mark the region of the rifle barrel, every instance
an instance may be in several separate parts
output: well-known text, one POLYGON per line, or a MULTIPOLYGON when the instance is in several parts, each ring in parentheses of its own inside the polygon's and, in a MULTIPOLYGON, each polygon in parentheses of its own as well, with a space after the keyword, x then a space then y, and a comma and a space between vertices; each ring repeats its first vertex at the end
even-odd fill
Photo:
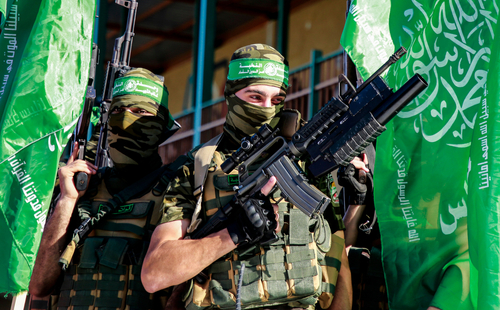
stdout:
POLYGON ((392 54, 386 63, 385 63, 374 73, 356 89, 355 93, 349 95, 347 98, 342 98, 344 99, 346 103, 350 100, 348 99, 354 98, 367 86, 377 77, 379 76, 393 64, 399 60, 407 51, 404 47, 400 47, 393 55, 392 54))
POLYGON ((402 109, 412 100, 425 88, 428 86, 427 82, 418 74, 416 74, 408 81, 386 101, 373 112, 373 115, 381 125, 385 125, 402 109))

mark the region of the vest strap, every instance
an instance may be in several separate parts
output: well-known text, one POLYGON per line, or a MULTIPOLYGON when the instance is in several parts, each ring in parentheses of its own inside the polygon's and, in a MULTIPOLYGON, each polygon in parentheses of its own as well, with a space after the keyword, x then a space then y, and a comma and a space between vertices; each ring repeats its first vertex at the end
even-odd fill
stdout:
POLYGON ((145 228, 142 228, 132 224, 125 223, 121 223, 109 222, 110 221, 102 223, 99 227, 99 229, 110 231, 128 231, 140 236, 144 236, 145 234, 145 228))
POLYGON ((263 280, 264 280, 272 282, 279 281, 283 281, 287 279, 286 274, 286 270, 268 270, 262 273, 262 275, 263 280))
POLYGON ((94 304, 94 296, 72 296, 71 299, 70 305, 75 306, 90 306, 94 304))
POLYGON ((262 264, 265 265, 279 263, 283 263, 285 254, 283 250, 284 249, 277 248, 279 249, 270 249, 266 251, 264 255, 262 255, 262 264))
POLYGON ((302 279, 312 277, 317 275, 317 269, 312 266, 308 266, 310 267, 294 268, 286 271, 288 279, 302 279))
POLYGON ((328 293, 332 294, 333 295, 335 291, 336 286, 330 283, 324 282, 321 283, 322 287, 322 291, 328 293))
POLYGON ((128 265, 118 265, 115 270, 115 268, 111 268, 107 266, 103 265, 98 266, 100 267, 98 272, 103 274, 103 276, 108 275, 112 276, 117 275, 126 275, 128 272, 128 265))
POLYGON ((121 298, 113 297, 98 297, 99 298, 96 298, 95 304, 94 306, 99 308, 101 307, 120 308, 122 304, 122 300, 121 298))
POLYGON ((198 197, 195 209, 192 217, 191 222, 187 229, 187 233, 189 234, 196 230, 196 229, 201 222, 199 216, 201 212, 201 208, 203 193, 203 185, 205 182, 208 172, 209 167, 216 149, 221 140, 222 134, 220 134, 209 141, 202 146, 196 153, 194 160, 194 172, 195 170, 194 179, 194 187, 193 196, 198 197))
POLYGON ((312 249, 308 249, 304 250, 288 254, 286 254, 286 262, 291 263, 293 263, 301 261, 309 261, 315 257, 315 251, 312 249))
POLYGON ((98 286, 97 284, 97 289, 102 290, 110 291, 114 291, 118 292, 119 291, 124 290, 125 286, 125 281, 111 280, 103 282, 99 281, 98 286))
POLYGON ((323 266, 328 266, 336 268, 338 270, 340 270, 341 265, 341 261, 338 259, 333 257, 325 256, 324 261, 321 263, 319 263, 323 266))
POLYGON ((139 290, 141 291, 145 291, 145 290, 140 279, 140 278, 138 279, 130 280, 129 283, 129 289, 133 291, 139 290))
POLYGON ((73 288, 75 291, 90 290, 95 290, 97 285, 97 281, 95 280, 81 280, 75 282, 73 288))

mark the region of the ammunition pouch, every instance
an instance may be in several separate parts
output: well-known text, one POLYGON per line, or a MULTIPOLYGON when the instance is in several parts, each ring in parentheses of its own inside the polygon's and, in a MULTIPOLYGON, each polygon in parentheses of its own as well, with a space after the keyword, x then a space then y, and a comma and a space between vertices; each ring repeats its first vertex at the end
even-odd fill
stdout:
POLYGON ((141 265, 128 265, 118 264, 115 269, 101 264, 97 264, 95 268, 84 268, 74 265, 70 265, 64 277, 64 281, 60 291, 60 295, 58 303, 58 309, 90 309, 94 307, 100 308, 117 309, 133 308, 148 309, 152 309, 154 300, 152 294, 146 292, 142 285, 140 277, 141 265))
MULTIPOLYGON (((281 199, 279 189, 273 193, 271 202, 279 205, 279 224, 282 230, 277 234, 279 239, 271 244, 256 244, 251 248, 237 249, 210 265, 203 273, 208 276, 206 281, 190 281, 185 297, 185 309, 191 310, 210 309, 234 309, 236 305, 237 283, 242 276, 242 284, 240 288, 241 308, 246 309, 262 307, 285 306, 306 308, 318 304, 320 308, 327 309, 332 303, 344 246, 344 240, 332 234, 329 224, 321 215, 312 219, 295 207, 281 199), (241 265, 245 263, 245 272, 241 274, 241 265)), ((196 170, 199 176, 204 170, 208 174, 199 182, 195 182, 195 189, 204 183, 202 220, 206 221, 231 200, 234 194, 233 187, 239 183, 236 169, 226 175, 219 167, 224 161, 220 152, 212 152, 199 157, 211 156, 206 161, 205 170, 200 167, 196 170)))
POLYGON ((329 225, 321 216, 316 219, 310 219, 299 210, 294 208, 284 211, 280 203, 280 223, 286 232, 278 232, 279 240, 271 244, 259 245, 240 254, 237 250, 209 266, 205 271, 210 279, 203 283, 194 281, 186 303, 186 309, 191 310, 205 309, 211 307, 223 309, 234 309, 236 305, 236 291, 239 278, 243 277, 240 290, 242 309, 247 309, 259 307, 268 307, 285 304, 291 307, 307 307, 318 302, 321 308, 328 308, 333 300, 335 285, 340 267, 340 260, 343 248, 343 239, 341 243, 331 233, 329 225), (241 275, 241 264, 245 264, 245 272, 241 275))
MULTIPOLYGON (((153 309, 161 308, 166 301, 167 292, 162 291, 153 295, 147 292, 142 285, 140 275, 142 263, 149 244, 150 237, 161 216, 160 208, 163 201, 163 196, 158 194, 158 184, 155 188, 151 189, 141 197, 127 201, 108 213, 105 219, 101 220, 77 249, 77 253, 66 271, 60 293, 57 308, 61 310, 87 310, 95 308, 104 309, 153 309)), ((91 218, 100 212, 102 208, 107 208, 106 203, 112 197, 106 188, 105 181, 100 181, 97 189, 93 189, 96 195, 89 200, 81 200, 77 205, 80 218, 91 218)))

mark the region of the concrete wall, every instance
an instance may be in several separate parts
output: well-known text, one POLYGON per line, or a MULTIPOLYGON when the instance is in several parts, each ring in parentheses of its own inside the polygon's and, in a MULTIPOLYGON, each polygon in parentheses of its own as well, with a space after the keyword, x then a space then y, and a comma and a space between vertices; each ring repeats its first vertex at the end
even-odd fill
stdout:
MULTIPOLYGON (((293 10, 290 15, 290 21, 288 51, 288 59, 291 70, 310 62, 311 50, 315 49, 320 50, 326 55, 341 49, 339 42, 345 19, 346 5, 346 0, 316 0, 307 2, 293 10)), ((274 45, 276 38, 274 21, 269 21, 254 26, 250 29, 241 32, 236 36, 228 40, 219 48, 215 52, 215 63, 223 61, 229 62, 231 55, 237 48, 254 43, 265 43, 274 45)), ((192 101, 186 88, 189 77, 192 73, 192 59, 180 63, 164 72, 165 82, 169 90, 169 104, 171 112, 174 116, 183 111, 183 104, 190 106, 192 101)), ((226 72, 226 67, 221 67, 214 72, 213 98, 217 98, 223 95, 226 72)))

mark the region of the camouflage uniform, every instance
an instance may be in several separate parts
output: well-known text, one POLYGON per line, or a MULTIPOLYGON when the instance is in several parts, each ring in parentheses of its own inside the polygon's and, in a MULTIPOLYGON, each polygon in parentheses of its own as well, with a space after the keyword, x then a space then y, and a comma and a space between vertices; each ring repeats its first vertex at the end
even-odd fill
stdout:
MULTIPOLYGON (((279 240, 270 245, 257 245, 242 253, 238 249, 222 257, 206 269, 209 280, 202 284, 192 280, 190 287, 190 291, 186 293, 186 309, 235 309, 236 284, 239 277, 242 263, 246 266, 241 290, 242 308, 277 309, 314 309, 316 305, 326 309, 331 303, 340 266, 340 258, 343 248, 343 240, 331 233, 343 228, 342 220, 338 217, 332 217, 331 228, 321 215, 318 219, 311 220, 299 210, 285 201, 280 201, 279 205, 280 225, 279 240)), ((270 107, 260 107, 244 101, 236 96, 236 92, 250 85, 258 84, 276 86, 286 91, 288 85, 285 79, 272 79, 272 76, 239 78, 231 72, 231 64, 225 93, 228 109, 223 136, 212 159, 204 186, 202 200, 201 225, 220 208, 229 202, 234 195, 233 186, 238 184, 237 169, 226 175, 219 167, 238 147, 240 139, 253 134, 266 122, 274 127, 278 125, 282 114, 283 103, 270 107)), ((195 194, 194 173, 204 173, 199 171, 194 171, 194 157, 199 151, 198 147, 188 154, 188 161, 179 170, 177 176, 170 184, 170 188, 165 197, 165 208, 161 223, 184 219, 190 219, 193 224, 196 202, 198 198, 195 194)), ((241 68, 248 68, 251 64, 234 62, 240 59, 250 59, 254 67, 260 66, 259 60, 273 60, 286 66, 286 60, 276 51, 270 47, 262 44, 254 44, 237 50, 233 55, 231 63, 236 64, 241 68)), ((278 190, 274 195, 274 203, 280 194, 278 190)))
MULTIPOLYGON (((166 301, 167 292, 160 292, 154 295, 147 293, 142 285, 140 275, 142 262, 148 247, 150 237, 161 216, 163 204, 162 191, 155 187, 120 205, 93 230, 78 249, 64 276, 57 305, 58 309, 90 310, 95 308, 104 309, 162 309, 166 301)), ((99 170, 97 175, 92 177, 87 192, 78 202, 76 206, 81 220, 90 217, 95 217, 104 203, 123 190, 160 168, 162 164, 158 151, 158 146, 173 133, 177 125, 168 112, 168 92, 162 81, 154 74, 144 69, 133 69, 115 81, 110 111, 122 111, 110 114, 108 139, 110 156, 114 164, 112 168, 106 167, 99 170), (127 111, 123 108, 140 108, 155 115, 147 116, 127 111)))

